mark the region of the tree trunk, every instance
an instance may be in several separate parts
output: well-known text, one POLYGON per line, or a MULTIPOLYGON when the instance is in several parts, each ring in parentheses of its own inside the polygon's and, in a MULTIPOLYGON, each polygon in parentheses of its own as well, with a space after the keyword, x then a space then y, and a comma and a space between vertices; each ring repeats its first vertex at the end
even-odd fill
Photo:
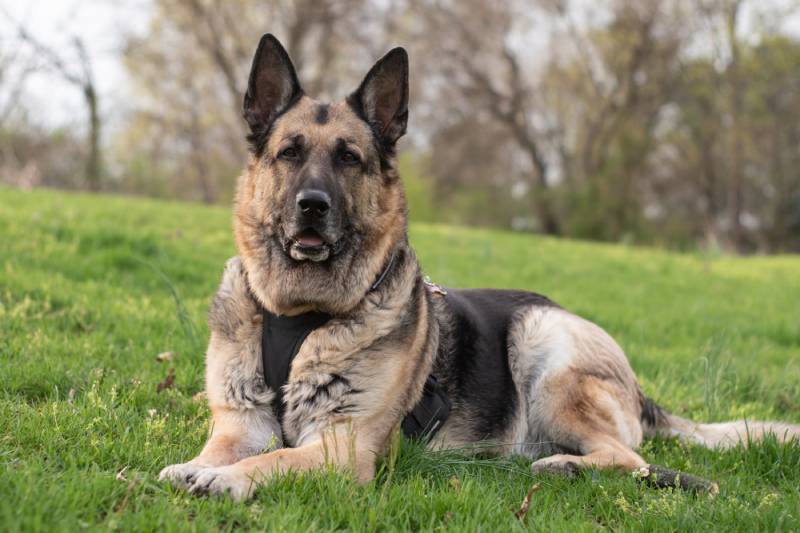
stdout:
POLYGON ((188 137, 192 153, 191 158, 191 163, 195 171, 195 177, 202 193, 202 201, 206 204, 214 204, 217 200, 217 190, 216 185, 212 179, 207 159, 208 154, 204 142, 204 138, 199 116, 195 110, 192 114, 188 133, 188 137))
POLYGON ((524 127, 510 117, 506 121, 518 142, 528 155, 530 159, 536 174, 535 179, 531 180, 533 186, 534 204, 535 211, 541 225, 541 231, 548 235, 557 236, 561 235, 561 224, 549 199, 546 194, 549 189, 549 182, 548 177, 549 167, 535 140, 530 136, 524 127))
POLYGON ((537 210, 541 225, 542 233, 553 236, 557 236, 561 235, 561 228, 560 223, 554 212, 552 206, 546 197, 536 201, 537 205, 537 210))
POLYGON ((740 2, 736 0, 729 7, 726 17, 726 26, 731 56, 730 63, 727 70, 730 94, 731 138, 731 161, 730 175, 731 179, 730 200, 730 208, 731 240, 735 249, 741 252, 746 248, 746 237, 742 221, 742 216, 744 208, 744 188, 742 167, 744 162, 742 155, 743 146, 741 130, 741 122, 743 94, 743 81, 739 73, 740 51, 736 30, 740 2))
POLYGON ((100 133, 101 124, 99 116, 97 95, 94 87, 91 83, 84 86, 84 94, 89 114, 89 120, 88 143, 89 152, 86 164, 86 180, 90 191, 100 191, 102 180, 102 160, 100 142, 100 133))
POLYGON ((715 249, 719 247, 720 243, 719 234, 717 226, 717 218, 719 210, 719 202, 717 198, 717 175, 713 150, 713 142, 709 141, 703 143, 703 139, 699 139, 698 142, 702 147, 701 157, 702 161, 704 181, 701 187, 703 196, 705 200, 704 223, 704 238, 709 249, 715 249))

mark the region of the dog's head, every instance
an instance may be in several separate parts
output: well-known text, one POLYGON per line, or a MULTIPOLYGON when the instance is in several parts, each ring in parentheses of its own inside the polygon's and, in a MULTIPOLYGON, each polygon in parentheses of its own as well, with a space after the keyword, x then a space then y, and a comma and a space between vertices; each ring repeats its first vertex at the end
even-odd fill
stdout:
POLYGON ((235 224, 237 243, 256 295, 270 311, 289 314, 309 309, 344 312, 354 305, 383 266, 394 245, 405 238, 406 222, 405 201, 395 166, 395 143, 405 133, 408 114, 408 58, 404 49, 395 48, 375 64, 352 95, 337 103, 322 103, 304 94, 286 50, 269 34, 262 37, 255 55, 244 100, 244 116, 250 128, 251 160, 238 185, 235 224))

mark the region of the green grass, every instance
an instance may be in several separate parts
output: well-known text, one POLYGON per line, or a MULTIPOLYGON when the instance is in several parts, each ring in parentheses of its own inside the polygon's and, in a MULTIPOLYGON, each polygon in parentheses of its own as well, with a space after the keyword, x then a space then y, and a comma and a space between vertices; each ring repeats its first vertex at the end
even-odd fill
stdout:
MULTIPOLYGON (((525 459, 469 458, 456 453, 432 454, 405 441, 374 482, 360 487, 346 477, 328 473, 284 477, 260 489, 251 504, 189 497, 155 479, 164 465, 189 459, 202 447, 207 430, 207 409, 191 397, 202 389, 205 313, 227 257, 234 255, 228 209, 124 198, 0 189, 0 530, 77 530, 84 528, 139 530, 234 529, 303 531, 315 529, 501 531, 527 528, 564 531, 600 529, 635 530, 711 529, 752 531, 800 529, 800 446, 771 443, 718 453, 672 441, 650 441, 641 450, 647 460, 720 481, 721 493, 714 499, 641 487, 630 476, 590 471, 575 480, 531 477, 525 459), (524 524, 512 514, 533 482, 541 482, 524 524), (175 367, 175 387, 158 394, 155 386, 175 367), (156 362, 157 353, 174 351, 173 362, 156 362)), ((427 274, 443 285, 514 287, 536 290, 605 327, 625 348, 646 392, 674 412, 710 422, 740 417, 800 421, 800 257, 734 258, 674 254, 656 250, 548 239, 536 236, 413 224, 411 236, 427 274)))

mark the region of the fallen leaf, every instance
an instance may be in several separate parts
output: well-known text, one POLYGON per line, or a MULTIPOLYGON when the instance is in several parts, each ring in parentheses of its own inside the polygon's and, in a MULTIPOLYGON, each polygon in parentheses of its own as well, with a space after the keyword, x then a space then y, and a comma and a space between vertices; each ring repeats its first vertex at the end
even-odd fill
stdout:
POLYGON ((163 352, 158 354, 156 358, 158 362, 163 362, 172 361, 174 358, 174 353, 169 351, 165 352, 163 352))
POLYGON ((516 518, 523 522, 529 510, 532 495, 540 489, 540 484, 536 483, 530 489, 524 499, 519 509, 515 513, 516 518))
POLYGON ((157 388, 157 392, 161 392, 166 389, 173 388, 175 380, 175 368, 170 368, 166 377, 162 382, 158 383, 157 388))

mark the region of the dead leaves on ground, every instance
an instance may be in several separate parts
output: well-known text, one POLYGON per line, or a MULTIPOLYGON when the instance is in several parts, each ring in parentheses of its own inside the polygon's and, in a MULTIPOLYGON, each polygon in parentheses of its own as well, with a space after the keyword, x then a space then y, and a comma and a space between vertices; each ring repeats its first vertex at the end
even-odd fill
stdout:
POLYGON ((162 382, 158 383, 156 389, 158 393, 162 392, 164 390, 169 389, 174 387, 175 379, 175 371, 174 367, 169 369, 168 374, 162 382))
POLYGON ((156 360, 159 362, 168 362, 173 360, 175 356, 174 352, 168 351, 160 353, 156 356, 156 360))
MULTIPOLYGON (((175 377, 175 370, 173 366, 169 370, 167 375, 164 380, 158 383, 156 388, 158 393, 162 392, 164 390, 169 389, 174 387, 175 377)), ((174 352, 168 351, 159 353, 155 358, 159 362, 168 362, 173 361, 175 356, 174 352)))

